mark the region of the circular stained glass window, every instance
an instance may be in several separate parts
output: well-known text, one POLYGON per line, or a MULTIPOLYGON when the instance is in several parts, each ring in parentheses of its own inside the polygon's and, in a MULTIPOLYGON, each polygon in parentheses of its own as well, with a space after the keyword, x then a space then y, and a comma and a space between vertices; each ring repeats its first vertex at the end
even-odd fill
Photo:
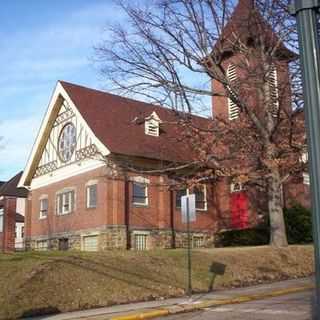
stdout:
POLYGON ((61 131, 58 142, 58 150, 60 158, 63 162, 66 162, 70 160, 75 150, 76 144, 76 130, 75 126, 71 123, 69 123, 65 125, 61 131))

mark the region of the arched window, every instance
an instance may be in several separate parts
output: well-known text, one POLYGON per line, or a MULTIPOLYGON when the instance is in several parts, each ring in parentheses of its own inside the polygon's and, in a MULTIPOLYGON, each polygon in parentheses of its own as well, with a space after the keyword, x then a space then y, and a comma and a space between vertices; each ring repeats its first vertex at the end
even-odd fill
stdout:
MULTIPOLYGON (((228 98, 228 114, 229 120, 234 120, 238 118, 239 116, 239 111, 240 113, 239 107, 231 100, 233 99, 228 98)), ((227 77, 231 83, 232 84, 236 84, 237 80, 238 80, 237 76, 237 72, 236 67, 234 64, 230 63, 227 69, 227 77)))
POLYGON ((277 117, 279 110, 279 95, 278 88, 277 71, 276 67, 273 63, 270 67, 270 69, 268 75, 267 80, 269 84, 270 94, 270 108, 273 116, 277 117))

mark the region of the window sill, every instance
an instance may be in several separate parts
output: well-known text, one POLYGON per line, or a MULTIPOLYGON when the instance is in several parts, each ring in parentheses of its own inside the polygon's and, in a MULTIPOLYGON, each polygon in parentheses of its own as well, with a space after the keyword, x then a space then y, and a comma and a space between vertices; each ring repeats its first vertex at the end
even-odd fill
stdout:
POLYGON ((59 213, 55 214, 58 216, 63 216, 71 214, 73 211, 69 211, 71 212, 59 213))
POLYGON ((132 207, 138 207, 145 208, 149 207, 149 204, 144 204, 136 203, 131 204, 134 206, 132 207))
POLYGON ((86 210, 90 210, 88 211, 92 210, 97 209, 97 206, 93 206, 89 207, 86 207, 86 210))
MULTIPOLYGON (((206 212, 209 210, 206 208, 204 209, 196 208, 196 213, 198 211, 202 212, 206 212)), ((176 210, 181 211, 181 207, 176 207, 176 210)))
POLYGON ((39 217, 39 220, 43 220, 47 219, 47 216, 43 217, 39 217))

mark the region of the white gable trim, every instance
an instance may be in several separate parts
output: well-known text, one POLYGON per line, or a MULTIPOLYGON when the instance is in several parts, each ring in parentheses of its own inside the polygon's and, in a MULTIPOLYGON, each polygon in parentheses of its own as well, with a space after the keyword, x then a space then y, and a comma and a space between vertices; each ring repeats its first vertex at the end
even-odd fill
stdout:
POLYGON ((69 105, 73 110, 78 118, 84 125, 87 129, 99 151, 103 156, 107 156, 110 152, 106 146, 99 140, 80 113, 68 94, 59 81, 57 84, 51 98, 45 115, 43 119, 34 144, 31 152, 28 159, 25 169, 21 178, 18 184, 18 187, 29 187, 34 173, 39 162, 46 143, 50 134, 50 130, 55 119, 60 109, 61 105, 61 98, 65 99, 69 105))

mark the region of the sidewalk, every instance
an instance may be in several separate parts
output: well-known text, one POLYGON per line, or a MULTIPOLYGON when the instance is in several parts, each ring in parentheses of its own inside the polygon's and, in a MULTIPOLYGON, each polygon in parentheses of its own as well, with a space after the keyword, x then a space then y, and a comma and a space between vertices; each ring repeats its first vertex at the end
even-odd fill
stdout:
POLYGON ((264 299, 313 289, 314 278, 303 278, 305 279, 290 280, 244 288, 221 290, 210 293, 196 294, 189 298, 185 297, 154 301, 128 304, 66 313, 55 315, 32 318, 23 318, 26 320, 38 320, 42 319, 49 320, 73 320, 78 319, 87 320, 125 320, 148 319, 176 313, 188 312, 210 307, 264 299))

